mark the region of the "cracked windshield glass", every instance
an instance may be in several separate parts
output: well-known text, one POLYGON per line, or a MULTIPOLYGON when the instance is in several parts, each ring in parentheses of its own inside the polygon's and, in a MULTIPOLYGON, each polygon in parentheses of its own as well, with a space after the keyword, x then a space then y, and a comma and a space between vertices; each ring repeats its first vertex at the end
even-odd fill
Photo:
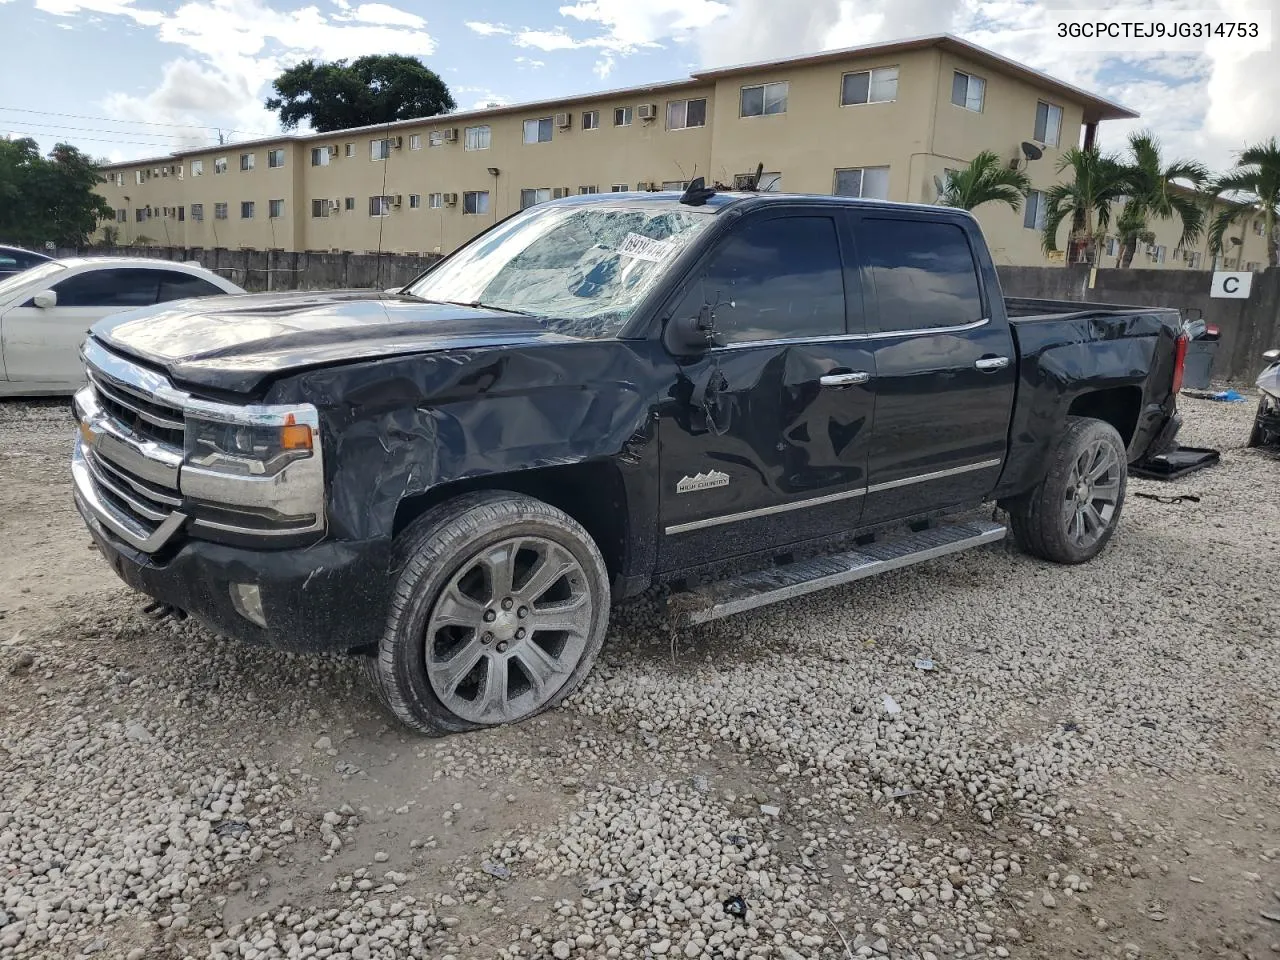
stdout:
POLYGON ((714 213, 673 204, 648 203, 628 205, 598 204, 534 208, 487 232, 404 292, 426 300, 471 304, 530 315, 555 333, 582 338, 605 338, 616 335, 667 265, 711 222, 714 213))

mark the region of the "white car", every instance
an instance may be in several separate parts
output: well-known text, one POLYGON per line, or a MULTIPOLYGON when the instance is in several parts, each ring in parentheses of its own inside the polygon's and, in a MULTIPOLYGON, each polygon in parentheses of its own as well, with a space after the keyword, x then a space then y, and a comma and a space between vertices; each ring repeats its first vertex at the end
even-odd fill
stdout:
POLYGON ((110 314, 179 299, 245 293, 240 287, 197 265, 156 259, 88 257, 53 260, 0 280, 0 397, 72 394, 85 380, 78 352, 90 326, 110 314))

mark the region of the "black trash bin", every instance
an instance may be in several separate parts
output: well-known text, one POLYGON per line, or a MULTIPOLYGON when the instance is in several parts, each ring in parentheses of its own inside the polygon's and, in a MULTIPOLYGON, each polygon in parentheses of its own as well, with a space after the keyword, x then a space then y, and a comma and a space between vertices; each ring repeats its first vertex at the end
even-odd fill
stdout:
POLYGON ((1185 329, 1191 337, 1188 343, 1184 367, 1183 386, 1195 389, 1207 389, 1210 385, 1213 361, 1217 350, 1220 336, 1220 328, 1215 324, 1207 324, 1198 318, 1187 323, 1185 329))

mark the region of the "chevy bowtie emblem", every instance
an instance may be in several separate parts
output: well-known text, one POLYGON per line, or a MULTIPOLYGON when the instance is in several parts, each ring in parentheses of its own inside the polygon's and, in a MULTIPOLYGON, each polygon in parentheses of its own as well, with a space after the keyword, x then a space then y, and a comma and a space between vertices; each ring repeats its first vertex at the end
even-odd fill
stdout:
POLYGON ((676 485, 676 494, 682 494, 715 488, 728 486, 730 481, 729 476, 722 472, 713 470, 703 473, 699 473, 693 476, 684 476, 676 485))

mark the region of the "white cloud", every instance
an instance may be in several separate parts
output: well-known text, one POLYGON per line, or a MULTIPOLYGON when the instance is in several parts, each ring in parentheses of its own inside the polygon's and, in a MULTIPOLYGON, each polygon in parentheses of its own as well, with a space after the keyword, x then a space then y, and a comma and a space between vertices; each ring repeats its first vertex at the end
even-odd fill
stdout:
POLYGON ((518 46, 548 51, 571 49, 587 45, 587 42, 574 39, 562 29, 558 28, 551 30, 540 30, 528 29, 515 32, 512 41, 518 46))
POLYGON ((348 17, 344 18, 363 23, 390 26, 402 26, 417 30, 423 29, 427 22, 420 16, 383 3, 363 3, 355 8, 348 17))
POLYGON ((593 65, 593 73, 602 80, 606 79, 612 71, 615 65, 615 59, 612 53, 606 53, 593 65))
POLYGON ((533 69, 539 69, 546 66, 545 61, 523 56, 518 56, 514 58, 513 63, 533 69))
POLYGON ((504 35, 508 35, 512 33, 511 29, 502 24, 497 24, 479 21, 468 21, 464 24, 470 29, 481 36, 504 35))
MULTIPOLYGON (((718 0, 651 0, 641 3, 630 0, 581 0, 558 8, 560 14, 584 22, 600 24, 607 30, 599 45, 617 49, 632 49, 652 45, 663 39, 674 37, 684 32, 700 30, 712 25, 731 12, 732 4, 718 0)), ((776 7, 791 8, 796 4, 778 3, 776 7)))

